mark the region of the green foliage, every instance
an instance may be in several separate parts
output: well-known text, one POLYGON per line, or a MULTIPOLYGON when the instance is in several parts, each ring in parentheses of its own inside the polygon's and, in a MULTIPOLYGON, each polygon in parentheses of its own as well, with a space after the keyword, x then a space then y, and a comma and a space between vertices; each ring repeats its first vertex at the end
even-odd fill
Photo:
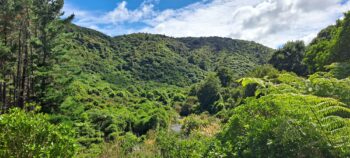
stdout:
POLYGON ((206 157, 301 157, 345 157, 349 154, 349 139, 350 125, 348 119, 350 115, 350 111, 347 105, 349 102, 348 79, 339 80, 326 73, 320 73, 312 75, 308 80, 291 73, 282 73, 274 78, 245 78, 238 80, 242 85, 242 89, 246 89, 253 85, 255 87, 250 92, 252 97, 248 98, 243 101, 244 104, 224 114, 231 116, 229 121, 223 131, 217 137, 217 139, 206 153, 206 157))
POLYGON ((266 87, 266 82, 265 84, 264 80, 257 78, 243 78, 236 81, 239 82, 243 87, 244 88, 252 84, 256 84, 261 87, 266 87))
POLYGON ((169 112, 159 106, 150 104, 144 104, 137 107, 135 107, 136 114, 136 120, 137 120, 135 124, 134 131, 139 134, 145 134, 148 130, 152 129, 156 129, 165 128, 169 126, 170 119, 169 112), (136 109, 139 108, 141 109, 136 109))
MULTIPOLYGON (((73 17, 60 21, 53 20, 59 12, 62 1, 56 1, 50 5, 45 1, 44 5, 33 8, 35 14, 33 24, 39 28, 39 37, 34 36, 28 40, 33 47, 34 55, 32 68, 28 71, 34 79, 32 88, 37 92, 31 99, 43 105, 42 112, 51 114, 50 121, 57 123, 69 123, 77 132, 77 140, 80 145, 80 153, 98 155, 100 151, 101 144, 105 142, 112 142, 128 133, 132 133, 139 136, 143 135, 152 130, 160 130, 167 129, 176 113, 175 106, 185 115, 199 111, 196 99, 187 97, 187 86, 201 82, 209 72, 222 68, 221 78, 225 86, 230 86, 234 74, 240 76, 257 66, 266 62, 271 53, 271 49, 253 42, 218 38, 202 38, 194 39, 172 38, 160 35, 136 34, 115 37, 113 38, 93 30, 71 25, 63 27, 73 17), (217 40, 225 42, 223 43, 212 44, 217 40), (202 43, 198 46, 196 42, 202 43), (36 16, 41 14, 46 16, 36 16)), ((225 105, 224 100, 219 98, 220 81, 216 78, 213 93, 217 93, 210 105, 210 109, 204 109, 214 112, 221 110, 225 105)), ((1 45, 1 61, 5 61, 11 72, 15 70, 16 61, 12 63, 9 56, 5 55, 10 48, 1 45)), ((3 72, 7 71, 7 67, 2 67, 3 72)), ((39 1, 32 2, 37 5, 39 1)))
POLYGON ((69 24, 74 16, 64 19, 60 19, 63 0, 32 0, 28 1, 0 0, 0 82, 7 82, 8 90, 1 83, 0 94, 1 105, 34 102, 40 103, 46 115, 18 110, 12 110, 7 114, 0 115, 0 157, 170 157, 330 157, 345 157, 350 155, 349 143, 350 91, 349 70, 349 13, 335 25, 322 30, 306 49, 302 41, 289 42, 273 54, 273 50, 257 43, 220 37, 196 38, 174 38, 161 35, 135 34, 113 37, 108 36, 93 30, 69 24), (306 79, 297 75, 306 75, 305 61, 311 73, 322 70, 329 70, 328 74, 319 72, 306 79), (171 128, 174 122, 180 122, 182 131, 174 134, 171 128), (264 65, 269 61, 274 66, 264 65), (221 131, 221 124, 225 124, 225 128, 221 131), (74 146, 76 141, 80 149, 74 146))
POLYGON ((333 55, 332 53, 331 60, 334 62, 342 62, 349 61, 350 59, 350 51, 349 53, 350 47, 350 12, 346 13, 345 12, 345 17, 342 23, 342 28, 340 32, 339 31, 339 36, 337 40, 332 49, 333 55))
POLYGON ((209 113, 214 113, 218 111, 214 105, 214 103, 220 99, 220 88, 221 86, 220 81, 216 76, 215 74, 209 74, 205 80, 200 86, 197 93, 197 96, 200 103, 200 106, 201 110, 211 112, 209 113))
POLYGON ((218 71, 217 74, 220 80, 223 87, 227 87, 231 86, 234 81, 235 76, 234 75, 230 70, 231 69, 225 68, 220 68, 216 71, 218 71))
POLYGON ((183 122, 182 129, 185 134, 186 135, 190 135, 191 133, 192 132, 206 126, 210 124, 209 120, 206 118, 209 116, 203 115, 199 116, 195 115, 191 115, 187 117, 183 120, 183 122))
MULTIPOLYGON (((11 72, 11 65, 4 64, 5 62, 3 61, 10 61, 11 59, 11 55, 10 55, 11 53, 10 48, 5 45, 4 45, 2 41, 0 41, 0 64, 1 62, 0 67, 0 73, 2 74, 6 74, 10 72, 11 72)), ((6 77, 2 75, 1 74, 0 79, 4 80, 3 79, 6 77)))
POLYGON ((350 78, 339 80, 335 78, 331 77, 325 77, 321 75, 323 74, 315 74, 309 77, 312 84, 313 90, 313 94, 324 97, 329 97, 337 99, 347 104, 350 104, 350 78))
POLYGON ((123 154, 126 154, 132 152, 134 147, 138 144, 140 143, 140 138, 139 138, 133 134, 129 132, 127 133, 123 136, 118 138, 117 141, 120 142, 122 150, 122 151, 126 152, 123 154))
POLYGON ((186 101, 182 104, 181 109, 179 113, 182 116, 187 116, 191 114, 192 113, 196 112, 196 110, 199 105, 198 106, 199 102, 198 104, 198 98, 193 96, 189 96, 186 101))
POLYGON ((276 78, 280 72, 272 66, 270 65, 262 65, 264 66, 260 66, 256 68, 249 72, 248 73, 246 76, 248 77, 261 78, 276 78))
POLYGON ((349 133, 349 123, 347 119, 350 113, 349 109, 343 104, 335 100, 310 96, 285 93, 287 94, 278 94, 265 96, 258 99, 249 98, 245 104, 233 110, 233 115, 224 130, 218 137, 219 140, 213 148, 213 150, 209 150, 208 154, 212 156, 219 154, 225 157, 298 157, 302 156, 309 157, 341 157, 349 154, 348 143, 349 137, 344 133, 349 133))
POLYGON ((157 84, 153 86, 150 82, 147 86, 136 86, 120 87, 114 84, 109 83, 102 79, 100 75, 86 74, 81 73, 72 81, 65 83, 64 91, 56 91, 60 93, 49 93, 53 95, 61 94, 57 97, 62 97, 62 102, 59 108, 59 114, 52 119, 56 122, 68 121, 78 130, 78 141, 82 147, 81 153, 85 153, 98 154, 97 145, 103 143, 104 141, 111 142, 128 132, 132 132, 138 135, 142 135, 153 129, 155 130, 167 128, 174 112, 171 108, 174 103, 184 101, 183 90, 175 87, 161 85, 157 84))
POLYGON ((258 96, 259 94, 257 90, 259 89, 257 88, 265 88, 267 87, 267 83, 262 79, 256 78, 243 78, 236 81, 242 85, 243 91, 243 96, 244 98, 249 97, 258 96))
POLYGON ((69 44, 74 45, 72 49, 80 54, 86 54, 83 56, 84 66, 94 72, 106 75, 109 73, 121 71, 129 74, 138 80, 154 81, 181 86, 187 86, 193 83, 199 82, 203 79, 207 72, 215 70, 222 67, 232 70, 238 76, 244 75, 248 71, 260 64, 266 63, 271 53, 271 49, 252 42, 228 39, 216 38, 199 38, 197 39, 187 38, 182 39, 172 38, 160 35, 142 34, 135 34, 116 37, 112 38, 92 30, 75 26, 71 26, 67 31, 73 33, 73 37, 69 44), (104 67, 107 63, 112 66, 104 67), (217 42, 222 40, 224 43, 217 42), (102 61, 107 62, 102 64, 102 61))
POLYGON ((271 64, 279 70, 284 70, 294 72, 298 74, 299 75, 306 75, 307 68, 306 67, 302 62, 302 61, 304 57, 306 47, 303 41, 297 41, 293 42, 288 42, 281 48, 276 51, 273 55, 269 62, 271 64))
POLYGON ((163 132, 158 134, 156 141, 158 145, 158 147, 161 153, 161 157, 172 158, 198 158, 203 157, 203 155, 207 149, 209 145, 211 139, 207 137, 202 135, 191 135, 190 137, 186 138, 182 138, 172 133, 167 133, 163 132))
POLYGON ((349 77, 350 77, 350 62, 344 62, 340 63, 333 63, 330 65, 324 67, 329 71, 329 75, 330 74, 336 78, 339 79, 343 79, 349 77))
POLYGON ((349 44, 349 24, 350 22, 349 13, 345 13, 345 19, 337 21, 336 25, 332 25, 321 31, 315 39, 311 43, 308 47, 306 53, 304 61, 308 66, 310 72, 323 71, 325 70, 325 66, 329 65, 335 62, 347 62, 350 58, 348 50, 349 44))
MULTIPOLYGON (((283 73, 281 74, 280 74, 275 82, 279 83, 283 83, 281 85, 287 86, 291 86, 293 89, 287 89, 285 90, 298 91, 295 93, 308 94, 313 90, 312 87, 311 83, 307 80, 294 74, 288 73, 283 73)), ((279 86, 277 89, 281 89, 279 86)), ((274 87, 270 87, 273 88, 274 90, 274 87)), ((278 94, 277 92, 276 94, 278 94)))
POLYGON ((65 125, 60 124, 56 125, 49 123, 47 115, 40 114, 36 114, 33 112, 28 113, 22 110, 17 109, 13 109, 7 114, 0 115, 0 157, 67 157, 71 157, 75 155, 77 147, 75 143, 74 137, 74 133, 71 128, 65 125))

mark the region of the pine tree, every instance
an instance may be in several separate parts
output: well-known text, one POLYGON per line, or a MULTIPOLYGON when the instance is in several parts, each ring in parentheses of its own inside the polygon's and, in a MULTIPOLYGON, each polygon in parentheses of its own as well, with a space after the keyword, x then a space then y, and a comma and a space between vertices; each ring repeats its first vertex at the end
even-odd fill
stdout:
POLYGON ((59 19, 62 14, 60 10, 63 6, 64 0, 0 0, 0 9, 1 7, 0 17, 0 81, 7 85, 6 87, 2 86, 6 92, 1 100, 6 100, 10 106, 17 106, 23 108, 27 102, 39 97, 39 98, 44 94, 44 90, 49 81, 48 72, 52 64, 54 57, 52 50, 56 45, 55 40, 62 31, 64 26, 71 21, 74 16, 70 16, 69 18, 63 20, 59 19), (36 87, 35 85, 40 85, 36 87))

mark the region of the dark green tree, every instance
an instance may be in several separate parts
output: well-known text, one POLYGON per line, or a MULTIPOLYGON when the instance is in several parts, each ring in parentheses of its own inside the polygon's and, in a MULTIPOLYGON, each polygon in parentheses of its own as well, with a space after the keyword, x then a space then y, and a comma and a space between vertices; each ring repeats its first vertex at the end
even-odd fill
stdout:
POLYGON ((69 22, 73 16, 63 20, 60 18, 62 14, 60 10, 63 6, 64 0, 0 0, 0 50, 0 73, 2 79, 8 86, 4 88, 7 93, 2 100, 6 99, 9 106, 17 106, 23 108, 26 103, 38 100, 44 93, 43 91, 48 83, 49 78, 48 72, 53 66, 52 62, 57 61, 53 52, 54 47, 58 44, 55 41, 58 35, 63 31, 62 27, 69 22))
POLYGON ((305 75, 307 74, 307 70, 306 66, 302 63, 304 56, 306 47, 303 41, 297 41, 293 42, 288 42, 281 48, 276 51, 273 55, 269 62, 271 64, 279 70, 283 70, 290 71, 297 73, 299 75, 305 75))
POLYGON ((229 87, 234 81, 234 75, 232 71, 230 71, 230 69, 225 67, 221 67, 217 70, 217 74, 220 80, 223 87, 229 87))
POLYGON ((343 24, 342 29, 340 32, 338 39, 335 44, 332 51, 333 51, 331 58, 331 61, 334 62, 340 62, 349 61, 350 59, 350 12, 346 13, 345 14, 345 19, 343 20, 343 24))
POLYGON ((350 57, 347 49, 349 49, 349 35, 350 26, 349 28, 350 19, 349 13, 347 13, 344 20, 338 20, 335 25, 328 26, 328 27, 320 31, 320 32, 317 36, 310 44, 307 48, 305 55, 304 61, 307 66, 310 73, 313 73, 317 71, 323 71, 327 70, 325 66, 330 65, 335 62, 344 62, 348 61, 350 57))
POLYGON ((207 111, 211 113, 214 113, 215 111, 214 104, 220 97, 220 90, 221 84, 220 86, 220 81, 215 74, 209 74, 203 83, 201 84, 197 93, 197 96, 200 103, 201 110, 203 111, 207 111))

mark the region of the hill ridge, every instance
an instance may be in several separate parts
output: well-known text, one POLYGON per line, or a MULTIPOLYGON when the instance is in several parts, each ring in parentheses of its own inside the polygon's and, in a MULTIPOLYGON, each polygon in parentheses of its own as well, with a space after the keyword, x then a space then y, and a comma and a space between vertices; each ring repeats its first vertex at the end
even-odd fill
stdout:
MULTIPOLYGON (((67 32, 73 33, 73 38, 72 42, 77 44, 73 47, 80 47, 81 53, 99 55, 92 63, 105 60, 109 56, 111 60, 120 62, 119 65, 111 64, 119 67, 116 71, 124 71, 128 73, 137 80, 148 80, 175 85, 179 85, 183 86, 198 82, 203 79, 207 72, 215 71, 221 67, 226 67, 230 69, 235 73, 237 77, 242 76, 248 71, 259 65, 266 64, 272 53, 273 49, 267 47, 252 41, 237 40, 229 38, 213 37, 197 37, 176 38, 158 34, 140 33, 111 37, 95 30, 74 25, 70 25, 67 32)), ((86 64, 89 65, 88 61, 86 64)))

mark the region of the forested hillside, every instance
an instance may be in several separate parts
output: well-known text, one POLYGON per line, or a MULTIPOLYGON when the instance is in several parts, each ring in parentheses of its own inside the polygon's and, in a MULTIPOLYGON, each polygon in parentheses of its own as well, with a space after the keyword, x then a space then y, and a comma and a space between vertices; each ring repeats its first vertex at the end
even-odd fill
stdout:
POLYGON ((280 48, 275 50, 254 42, 217 37, 195 38, 178 38, 142 33, 111 37, 97 31, 77 26, 71 23, 75 15, 62 17, 63 0, 0 0, 0 157, 164 157, 168 158, 177 157, 185 158, 194 157, 350 157, 350 55, 349 48, 350 14, 346 13, 345 18, 321 31, 308 46, 302 41, 290 41, 280 48))
MULTIPOLYGON (((258 65, 266 64, 273 50, 254 42, 228 39, 216 37, 202 38, 172 38, 161 35, 143 34, 135 34, 120 36, 112 38, 90 29, 83 28, 73 25, 69 25, 67 34, 71 35, 71 41, 62 41, 62 43, 69 43, 75 46, 72 51, 85 53, 88 60, 84 65, 85 70, 103 75, 115 72, 122 72, 129 73, 132 77, 134 81, 152 81, 174 85, 182 86, 188 86, 203 79, 207 72, 212 71, 216 71, 220 68, 229 68, 237 77, 241 76, 258 65), (111 67, 108 71, 104 62, 113 62, 107 64, 111 67)), ((85 55, 81 58, 86 60, 85 55)))

